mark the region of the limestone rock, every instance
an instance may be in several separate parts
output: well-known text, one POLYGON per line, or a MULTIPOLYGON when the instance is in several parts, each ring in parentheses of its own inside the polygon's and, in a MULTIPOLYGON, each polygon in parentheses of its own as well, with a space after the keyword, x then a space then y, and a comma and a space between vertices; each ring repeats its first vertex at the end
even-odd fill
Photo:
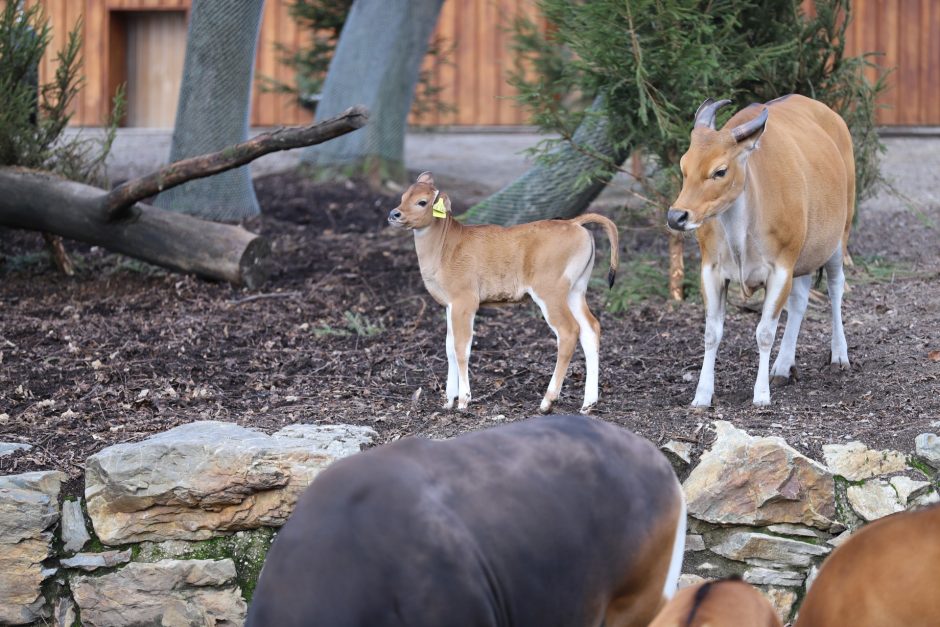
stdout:
POLYGON ((717 436, 711 448, 702 455, 699 465, 693 470, 683 485, 686 495, 689 514, 699 519, 718 524, 764 525, 778 523, 799 523, 823 529, 833 527, 835 512, 834 478, 824 467, 796 451, 780 437, 754 437, 724 421, 716 421, 717 436))
POLYGON ((694 574, 688 574, 684 573, 679 575, 677 589, 681 589, 693 586, 708 581, 704 578, 694 574))
POLYGON ((671 461, 677 462, 683 466, 688 466, 691 462, 692 445, 690 443, 670 440, 659 448, 671 461))
POLYGON ((934 468, 940 470, 940 439, 936 434, 930 433, 925 433, 918 435, 915 439, 915 451, 917 455, 925 460, 934 468))
POLYGON ((879 451, 870 449, 861 442, 854 441, 844 444, 828 444, 823 446, 823 454, 826 465, 833 474, 842 476, 851 481, 858 481, 881 475, 907 470, 906 458, 901 452, 889 450, 879 451))
MULTIPOLYGON (((339 456, 357 450, 349 436, 335 434, 320 439, 289 435, 271 436, 230 423, 207 421, 184 425, 137 443, 125 443, 109 447, 88 458, 86 466, 86 491, 87 509, 98 537, 107 544, 174 539, 203 540, 221 533, 264 526, 281 526, 287 519, 299 495, 312 481, 319 472, 339 456), (322 450, 321 444, 336 455, 322 450)), ((305 429, 294 429, 293 433, 313 433, 305 429)))
POLYGON ((883 480, 865 482, 860 485, 852 485, 847 488, 847 498, 852 509, 863 519, 869 522, 903 510, 904 506, 899 499, 897 493, 893 487, 883 480))
POLYGON ((801 572, 779 570, 761 567, 753 567, 745 571, 743 575, 743 581, 756 585, 802 586, 804 580, 804 576, 801 572))
POLYGON ((62 508, 61 537, 64 544, 64 550, 69 553, 81 550, 90 539, 85 523, 81 506, 81 500, 77 501, 64 501, 62 508))
POLYGON ((706 546, 703 538, 701 535, 694 534, 686 536, 685 545, 685 552, 696 552, 705 550, 706 546))
POLYGON ((31 445, 27 444, 12 442, 0 442, 0 457, 8 455, 20 450, 29 451, 32 447, 31 445))
POLYGON ((888 480, 896 492, 899 500, 901 504, 907 506, 911 499, 919 496, 929 490, 931 483, 926 481, 917 481, 905 476, 896 476, 888 480))
POLYGON ((83 625, 90 627, 120 627, 134 625, 159 625, 170 627, 213 625, 230 627, 243 624, 247 609, 235 581, 236 572, 234 564, 230 559, 222 560, 165 560, 154 563, 131 563, 118 571, 99 576, 76 575, 71 581, 73 596, 79 608, 83 625))
POLYGON ((52 528, 59 519, 58 494, 65 475, 57 470, 0 476, 0 624, 23 624, 37 621, 46 616, 45 603, 41 590, 43 580, 55 573, 55 569, 44 569, 41 562, 51 555, 52 528))
POLYGON ((79 553, 69 558, 60 559, 60 563, 62 567, 92 571, 101 568, 111 568, 130 561, 132 554, 131 549, 123 551, 107 551, 96 553, 79 553))
POLYGON ((57 600, 54 616, 54 623, 55 627, 73 627, 76 621, 75 606, 70 596, 62 596, 57 600))
POLYGON ((787 624, 798 596, 794 590, 786 588, 782 588, 770 587, 761 591, 775 609, 779 618, 783 624, 787 624))
POLYGON ((306 440, 318 449, 323 451, 335 458, 345 457, 359 452, 365 447, 372 445, 378 437, 377 431, 369 427, 343 424, 331 425, 293 424, 285 427, 272 435, 276 438, 298 438, 306 440))
POLYGON ((828 547, 796 540, 747 531, 732 531, 719 543, 710 547, 713 552, 729 559, 751 563, 771 563, 777 565, 807 567, 813 562, 813 558, 827 554, 832 550, 828 547))
POLYGON ((827 541, 827 545, 828 544, 834 547, 838 547, 849 539, 854 532, 851 530, 846 530, 837 536, 832 538, 827 541))
POLYGON ((818 575, 819 571, 819 567, 815 564, 809 568, 806 574, 805 586, 805 590, 807 593, 818 575))
POLYGON ((829 535, 812 528, 801 525, 786 523, 770 525, 767 528, 768 531, 776 534, 815 538, 828 538, 829 535))
POLYGON ((925 507, 940 502, 940 494, 933 490, 930 491, 912 499, 909 503, 909 507, 916 508, 925 507))

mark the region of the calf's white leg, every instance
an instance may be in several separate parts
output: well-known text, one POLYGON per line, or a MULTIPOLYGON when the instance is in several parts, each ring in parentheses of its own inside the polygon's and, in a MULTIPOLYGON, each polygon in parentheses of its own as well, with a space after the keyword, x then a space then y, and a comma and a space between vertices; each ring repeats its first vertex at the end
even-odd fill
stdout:
POLYGON ((538 294, 533 288, 527 291, 539 306, 546 321, 556 335, 558 351, 554 372, 540 406, 540 413, 548 413, 559 396, 561 391, 568 367, 576 346, 578 334, 578 324, 568 307, 565 298, 553 292, 538 294))
POLYGON ((446 347, 446 351, 448 362, 448 371, 446 387, 446 401, 443 409, 452 409, 457 398, 459 389, 457 359, 453 332, 452 311, 452 305, 448 304, 446 308, 446 320, 447 326, 446 347))
POLYGON ((795 353, 801 325, 807 306, 812 280, 811 274, 793 278, 791 291, 786 303, 787 321, 779 352, 770 373, 774 383, 786 383, 792 374, 798 376, 796 365, 795 353))
POLYGON ((575 318, 579 327, 579 336, 580 344, 585 355, 586 371, 584 398, 580 412, 584 414, 589 413, 598 400, 599 378, 599 358, 600 324, 590 311, 587 304, 584 292, 571 291, 568 296, 568 306, 575 318))
POLYGON ((476 305, 456 302, 448 305, 448 333, 447 344, 449 365, 447 394, 448 401, 444 408, 452 408, 454 395, 456 396, 458 409, 466 409, 471 399, 468 368, 473 332, 473 322, 476 311, 476 305), (456 394, 452 395, 456 384, 456 394))
POLYGON ((714 391, 714 370, 718 348, 722 339, 728 281, 722 278, 714 265, 703 265, 701 272, 701 278, 703 293, 706 303, 706 324, 704 340, 705 353, 695 396, 692 407, 710 407, 714 391))

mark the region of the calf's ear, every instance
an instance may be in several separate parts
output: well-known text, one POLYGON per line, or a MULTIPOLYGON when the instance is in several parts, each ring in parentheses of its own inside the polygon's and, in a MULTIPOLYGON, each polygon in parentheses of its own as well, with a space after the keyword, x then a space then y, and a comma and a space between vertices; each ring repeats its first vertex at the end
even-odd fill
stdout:
POLYGON ((432 175, 430 171, 425 171, 419 175, 416 182, 419 183, 427 183, 433 186, 434 184, 434 180, 432 175))

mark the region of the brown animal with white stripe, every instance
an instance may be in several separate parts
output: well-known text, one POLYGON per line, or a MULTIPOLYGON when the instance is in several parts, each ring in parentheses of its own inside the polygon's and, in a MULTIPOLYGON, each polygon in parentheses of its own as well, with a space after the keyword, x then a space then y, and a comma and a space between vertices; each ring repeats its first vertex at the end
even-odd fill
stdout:
POLYGON ((754 587, 738 579, 726 579, 706 582, 681 589, 676 594, 661 611, 648 627, 781 627, 781 621, 767 599, 754 587))
POLYGON ((828 557, 810 588, 799 611, 796 627, 925 627, 937 625, 940 620, 940 595, 937 591, 940 584, 940 505, 926 509, 897 514, 875 521, 854 534, 828 557))
POLYGON ((848 369, 849 363, 841 313, 844 284, 843 261, 847 255, 846 245, 854 212, 855 170, 851 136, 843 119, 822 103, 794 94, 770 102, 763 106, 752 105, 736 113, 720 131, 715 129, 716 110, 730 102, 706 100, 697 111, 689 149, 680 161, 683 177, 683 187, 666 219, 673 230, 696 230, 702 258, 701 277, 706 310, 705 355, 693 406, 708 407, 713 402, 715 357, 722 337, 727 287, 731 280, 739 281, 747 295, 764 285, 766 293, 756 336, 760 357, 753 398, 754 405, 770 404, 770 375, 779 384, 797 376, 795 352, 800 325, 807 306, 812 273, 821 268, 826 270, 832 313, 831 362, 833 369, 848 369), (779 317, 785 303, 789 316, 779 352, 771 370, 769 360, 779 317))
POLYGON ((451 409, 456 399, 459 409, 465 409, 471 400, 468 367, 475 314, 480 306, 518 302, 528 295, 538 304, 547 322, 557 336, 558 352, 554 373, 540 406, 540 412, 548 413, 559 396, 568 366, 579 338, 586 360, 585 392, 581 412, 586 413, 597 403, 598 395, 600 323, 589 309, 585 297, 594 262, 594 241, 584 224, 593 222, 603 226, 610 240, 611 249, 608 282, 612 286, 618 263, 618 234, 615 224, 606 217, 590 213, 568 220, 547 220, 507 227, 492 225, 465 226, 452 217, 449 197, 439 192, 430 173, 425 171, 403 194, 400 205, 389 213, 389 225, 413 230, 420 269, 425 286, 433 298, 447 309, 447 340, 448 372, 445 409, 451 409))

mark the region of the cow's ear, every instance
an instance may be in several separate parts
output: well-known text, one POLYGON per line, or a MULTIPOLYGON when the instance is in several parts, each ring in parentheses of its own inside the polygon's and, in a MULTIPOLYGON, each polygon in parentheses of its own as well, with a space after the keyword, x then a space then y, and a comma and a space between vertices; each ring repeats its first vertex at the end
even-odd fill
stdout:
POLYGON ((769 109, 764 108, 762 112, 755 118, 736 127, 731 130, 732 135, 736 142, 749 152, 757 147, 760 139, 765 131, 769 115, 769 109))

